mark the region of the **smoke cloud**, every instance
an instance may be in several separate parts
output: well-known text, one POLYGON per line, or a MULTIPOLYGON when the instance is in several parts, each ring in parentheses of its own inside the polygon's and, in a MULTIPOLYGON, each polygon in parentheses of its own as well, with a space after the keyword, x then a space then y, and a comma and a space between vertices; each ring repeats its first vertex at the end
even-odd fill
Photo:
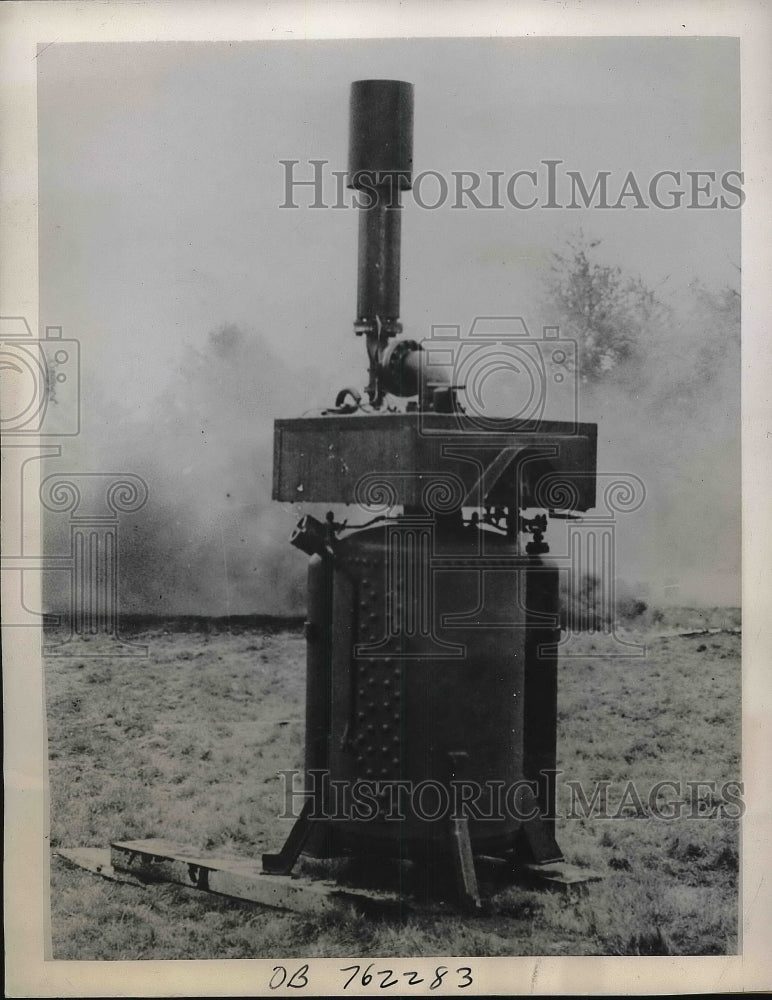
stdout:
POLYGON ((619 517, 619 573, 630 581, 645 581, 654 603, 667 599, 686 604, 740 605, 741 418, 740 411, 740 295, 730 288, 712 292, 695 283, 658 311, 656 321, 644 328, 639 352, 613 378, 582 386, 582 416, 599 424, 599 470, 636 473, 645 483, 646 499, 640 511, 619 517))
MULTIPOLYGON (((304 606, 305 557, 286 542, 298 512, 271 502, 273 418, 297 413, 299 387, 311 383, 310 374, 298 369, 289 370, 260 334, 226 324, 210 334, 204 350, 188 347, 165 392, 140 411, 131 411, 129 400, 105 399, 91 386, 83 435, 67 450, 71 468, 124 471, 143 476, 150 497, 140 512, 120 517, 120 607, 122 612, 223 615, 256 613, 277 614, 301 612, 304 606)), ((47 552, 60 551, 64 540, 60 515, 46 515, 47 552)), ((69 597, 51 581, 47 596, 47 610, 63 610, 69 597)))
MULTIPOLYGON (((299 515, 307 509, 271 501, 273 419, 298 414, 327 394, 324 389, 309 398, 308 387, 329 381, 327 376, 286 365, 260 333, 225 324, 210 334, 203 349, 187 348, 165 391, 138 411, 129 399, 102 398, 99 387, 90 384, 83 435, 67 447, 71 469, 133 472, 146 480, 150 497, 143 509, 120 520, 120 607, 123 612, 170 614, 287 614, 303 612, 306 558, 286 541, 299 515)), ((664 305, 641 334, 640 350, 606 377, 580 384, 582 419, 599 423, 599 471, 633 473, 646 483, 646 501, 639 511, 618 517, 617 573, 639 595, 657 604, 666 596, 683 603, 740 604, 740 525, 739 294, 728 289, 715 293, 695 284, 664 305)), ((48 553, 66 550, 66 518, 48 513, 45 524, 48 553)), ((62 611, 70 600, 59 579, 50 579, 46 589, 47 610, 62 611)), ((560 548, 559 521, 551 531, 554 552, 560 548)))

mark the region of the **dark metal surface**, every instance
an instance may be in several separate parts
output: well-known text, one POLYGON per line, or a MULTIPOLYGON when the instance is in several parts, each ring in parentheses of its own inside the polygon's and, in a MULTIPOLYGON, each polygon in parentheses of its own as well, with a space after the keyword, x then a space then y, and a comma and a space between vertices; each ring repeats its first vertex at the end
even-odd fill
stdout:
POLYGON ((307 772, 327 768, 327 744, 330 722, 332 695, 331 685, 332 567, 330 560, 315 555, 309 560, 308 573, 308 598, 307 619, 305 627, 307 655, 305 765, 307 772))
POLYGON ((381 194, 373 207, 359 209, 357 304, 357 328, 367 325, 372 326, 375 334, 384 329, 389 336, 399 332, 400 300, 400 269, 401 207, 396 203, 388 204, 388 196, 381 194))
POLYGON ((380 407, 384 394, 380 383, 382 351, 390 339, 401 332, 400 305, 401 190, 411 187, 413 111, 413 86, 407 82, 388 80, 363 80, 352 83, 350 109, 349 186, 360 190, 356 332, 365 335, 369 366, 368 396, 372 405, 380 407))
POLYGON ((557 644, 560 640, 558 570, 556 566, 534 555, 531 569, 527 577, 527 623, 525 670, 525 700, 527 708, 524 721, 524 776, 538 784, 537 801, 547 824, 554 835, 555 819, 554 773, 557 766, 557 721, 558 667, 557 644))
MULTIPOLYGON (((327 746, 331 780, 347 783, 409 781, 414 788, 426 781, 448 782, 447 759, 464 757, 463 780, 477 782, 484 790, 478 806, 484 812, 492 810, 491 782, 514 784, 523 780, 525 753, 541 761, 545 755, 526 750, 525 674, 534 665, 528 664, 527 595, 539 595, 554 607, 557 600, 557 573, 545 574, 540 560, 519 555, 503 536, 469 530, 436 532, 426 520, 406 518, 401 522, 358 531, 337 543, 332 563, 331 682, 332 701, 327 746), (528 584, 531 571, 542 572, 538 588, 528 584), (545 587, 554 587, 555 594, 544 595, 545 587)), ((437 851, 451 848, 447 814, 434 822, 407 810, 404 821, 382 818, 362 822, 343 817, 334 821, 339 844, 344 846, 419 853, 432 843, 437 851)), ((503 815, 499 818, 470 820, 471 843, 477 851, 510 846, 523 823, 517 816, 503 815)), ((531 732, 554 731, 555 705, 544 700, 529 707, 531 732)), ((331 581, 317 572, 311 579, 310 607, 318 608, 331 581)), ((549 858, 557 857, 549 828, 534 840, 550 844, 549 858)), ((317 632, 309 642, 309 662, 318 663, 317 632)))
POLYGON ((433 364, 429 352, 424 351, 416 341, 408 338, 399 338, 391 341, 382 354, 381 363, 381 378, 383 389, 391 395, 402 398, 414 396, 419 396, 419 408, 424 409, 432 408, 432 391, 450 385, 446 367, 433 364))
POLYGON ((413 152, 413 85, 407 82, 392 80, 361 80, 352 83, 350 105, 349 186, 359 188, 376 186, 385 182, 392 183, 403 189, 411 187, 413 152))
POLYGON ((279 853, 263 853, 262 858, 262 869, 266 874, 281 875, 289 875, 313 829, 314 821, 310 818, 315 806, 314 800, 310 798, 305 801, 301 812, 281 850, 279 853))
POLYGON ((456 883, 456 894, 463 907, 473 912, 481 910, 481 899, 476 875, 468 822, 466 817, 451 819, 451 854, 456 883))
POLYGON ((538 494, 541 488, 555 491, 562 480, 575 498, 570 507, 581 512, 595 506, 596 424, 571 425, 555 421, 541 421, 540 433, 512 432, 510 423, 503 420, 501 433, 479 433, 473 422, 457 414, 419 413, 385 414, 293 419, 275 421, 273 499, 296 502, 367 503, 381 483, 394 504, 420 505, 427 489, 444 487, 462 492, 464 506, 482 506, 489 495, 493 504, 541 507, 548 506, 538 494))

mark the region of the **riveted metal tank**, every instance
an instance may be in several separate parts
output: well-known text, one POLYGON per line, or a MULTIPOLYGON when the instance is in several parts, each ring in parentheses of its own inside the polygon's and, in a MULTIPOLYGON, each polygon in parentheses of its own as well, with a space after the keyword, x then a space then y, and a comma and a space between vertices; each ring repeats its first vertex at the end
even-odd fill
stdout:
POLYGON ((307 770, 324 771, 344 788, 375 788, 362 818, 352 818, 350 801, 342 817, 334 820, 336 848, 359 847, 408 855, 446 846, 449 810, 459 803, 458 783, 464 783, 475 806, 470 811, 470 832, 474 851, 484 853, 512 847, 523 818, 534 806, 526 780, 555 767, 555 655, 548 648, 557 641, 557 573, 537 555, 519 555, 517 546, 498 533, 463 525, 459 519, 406 516, 384 525, 353 532, 335 546, 334 556, 312 556, 309 574, 307 770), (412 792, 395 801, 390 785, 407 781, 412 792))

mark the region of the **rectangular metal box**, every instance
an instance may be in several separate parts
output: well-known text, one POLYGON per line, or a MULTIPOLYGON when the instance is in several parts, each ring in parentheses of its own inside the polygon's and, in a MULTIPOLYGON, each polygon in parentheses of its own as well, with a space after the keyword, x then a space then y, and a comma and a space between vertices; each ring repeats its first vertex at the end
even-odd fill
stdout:
POLYGON ((433 485, 463 492, 463 506, 490 504, 511 505, 517 488, 517 506, 585 510, 595 506, 596 424, 541 421, 531 431, 504 420, 481 423, 461 414, 415 413, 319 416, 275 421, 273 499, 283 501, 365 503, 378 483, 388 484, 389 496, 394 504, 420 505, 426 489, 433 485), (550 496, 570 498, 564 502, 548 503, 550 496))

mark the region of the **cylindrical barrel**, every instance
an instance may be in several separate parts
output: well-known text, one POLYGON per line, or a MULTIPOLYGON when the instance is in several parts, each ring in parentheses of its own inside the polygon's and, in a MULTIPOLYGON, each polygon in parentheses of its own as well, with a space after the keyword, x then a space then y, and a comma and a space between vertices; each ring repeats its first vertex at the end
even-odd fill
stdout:
POLYGON ((441 366, 432 361, 430 353, 424 351, 419 343, 411 339, 394 339, 384 351, 382 362, 382 383, 385 390, 394 396, 405 397, 419 395, 422 403, 429 400, 432 390, 449 385, 449 376, 445 366, 441 366))
POLYGON ((410 189, 412 181, 413 133, 413 84, 392 80, 359 80, 351 85, 349 165, 349 186, 354 188, 392 185, 400 189, 410 189))
POLYGON ((358 322, 375 321, 376 317, 384 324, 398 320, 400 313, 400 255, 401 209, 398 205, 391 207, 384 201, 380 200, 371 208, 360 208, 357 299, 357 318, 358 322))
POLYGON ((386 80, 363 80, 352 83, 351 103, 349 163, 349 186, 362 191, 359 230, 357 312, 357 330, 371 335, 384 333, 387 337, 399 332, 400 292, 400 255, 401 221, 400 191, 411 186, 412 174, 413 86, 407 82, 386 80))

